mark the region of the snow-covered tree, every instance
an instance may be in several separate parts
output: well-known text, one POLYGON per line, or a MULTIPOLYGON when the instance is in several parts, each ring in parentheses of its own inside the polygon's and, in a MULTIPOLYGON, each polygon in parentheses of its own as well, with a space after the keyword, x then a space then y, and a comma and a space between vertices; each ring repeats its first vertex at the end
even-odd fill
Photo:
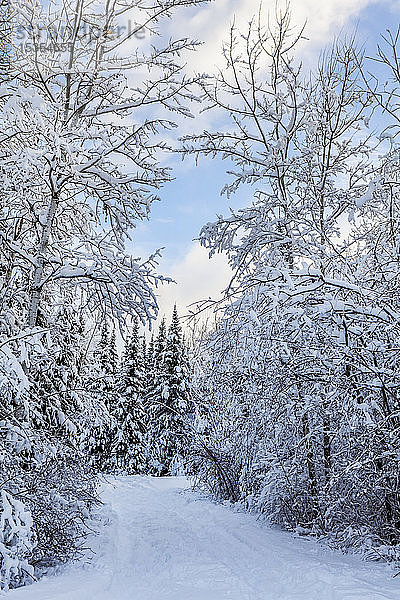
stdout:
MULTIPOLYGON (((147 218, 151 202, 156 198, 155 191, 171 178, 169 170, 158 165, 159 152, 166 148, 160 137, 162 132, 175 126, 171 118, 148 119, 147 110, 150 105, 185 115, 189 114, 188 102, 194 98, 190 88, 192 82, 183 78, 177 56, 194 45, 186 39, 170 41, 165 47, 155 47, 148 54, 139 51, 124 57, 121 47, 134 36, 118 27, 118 16, 127 10, 125 3, 93 7, 89 1, 79 0, 78 4, 65 0, 62 6, 52 4, 43 6, 29 0, 20 0, 13 5, 11 25, 25 31, 33 51, 13 44, 12 77, 6 89, 2 90, 0 165, 10 229, 19 215, 24 215, 12 244, 20 265, 30 281, 27 322, 31 327, 36 325, 44 293, 55 284, 68 280, 86 291, 86 301, 92 308, 100 305, 121 320, 127 314, 137 314, 142 321, 151 318, 156 313, 156 301, 151 287, 159 280, 154 271, 154 257, 143 261, 128 256, 124 248, 125 237, 137 220, 147 218), (128 71, 144 69, 149 73, 131 84, 128 71)), ((177 7, 199 3, 203 0, 170 0, 152 5, 138 0, 132 6, 138 20, 137 28, 150 32, 177 7)))
POLYGON ((128 391, 143 397, 145 386, 144 371, 146 358, 144 353, 145 349, 143 345, 144 340, 140 334, 138 319, 134 319, 130 336, 126 343, 122 359, 121 368, 122 387, 128 391))
MULTIPOLYGON (((234 163, 234 180, 224 188, 229 195, 244 183, 256 187, 253 204, 205 226, 200 235, 201 243, 211 251, 227 253, 234 274, 217 327, 204 340, 204 360, 198 380, 196 396, 200 396, 199 435, 194 439, 193 464, 201 483, 217 497, 243 501, 248 507, 262 511, 270 520, 292 529, 327 536, 342 547, 361 546, 372 556, 397 556, 399 549, 398 525, 399 515, 397 408, 398 266, 395 227, 397 215, 397 147, 379 163, 374 153, 379 140, 373 138, 367 126, 372 114, 373 93, 364 86, 360 72, 361 57, 352 44, 337 44, 324 53, 316 70, 306 74, 291 55, 299 38, 292 35, 288 12, 278 18, 277 27, 265 30, 253 24, 244 39, 232 28, 230 43, 225 47, 226 69, 203 88, 211 108, 223 110, 230 121, 230 128, 184 139, 184 153, 199 155, 221 155, 234 163)), ((387 91, 387 103, 395 96, 387 91)))
POLYGON ((0 493, 0 511, 1 515, 0 524, 0 569, 2 585, 3 589, 7 590, 13 587, 18 587, 26 582, 30 583, 32 580, 34 569, 27 561, 35 545, 35 541, 32 529, 33 522, 30 512, 20 501, 15 499, 3 488, 0 493))
POLYGON ((177 310, 175 305, 173 312, 172 321, 167 333, 164 319, 161 323, 158 335, 155 343, 154 356, 153 386, 148 397, 149 431, 148 439, 151 469, 158 474, 163 475, 176 472, 183 469, 183 463, 186 452, 188 430, 190 426, 191 410, 191 405, 189 381, 189 368, 187 355, 177 310))
POLYGON ((80 371, 84 358, 85 330, 79 314, 79 308, 69 294, 65 293, 55 300, 54 312, 46 325, 52 329, 52 335, 45 337, 43 347, 36 354, 35 358, 31 357, 29 372, 32 384, 30 393, 38 399, 39 413, 36 420, 39 427, 44 425, 58 437, 67 436, 72 432, 76 432, 80 419, 80 413, 82 409, 80 394, 82 387, 80 371))
POLYGON ((42 335, 40 331, 34 335, 25 333, 12 337, 2 332, 1 337, 2 351, 0 365, 1 404, 0 409, 0 486, 5 495, 0 519, 3 523, 1 568, 3 576, 2 587, 16 587, 45 572, 48 568, 79 554, 83 540, 88 531, 85 523, 87 512, 96 503, 95 482, 84 457, 74 445, 77 428, 73 422, 76 412, 71 415, 69 403, 65 418, 50 423, 50 414, 56 415, 62 409, 57 405, 61 397, 53 392, 47 396, 47 389, 41 389, 42 395, 38 395, 37 381, 30 379, 29 373, 32 361, 39 361, 44 368, 54 369, 53 358, 48 356, 48 349, 41 344, 42 335), (52 407, 52 411, 43 411, 43 397, 47 402, 47 408, 52 407), (21 518, 21 527, 13 526, 21 518))
POLYGON ((119 427, 115 416, 119 403, 119 391, 117 353, 114 333, 110 333, 109 323, 105 320, 101 326, 100 335, 92 352, 92 357, 87 369, 87 387, 93 403, 97 405, 97 409, 91 417, 89 424, 89 430, 81 441, 85 450, 91 457, 92 464, 97 471, 112 472, 115 466, 115 458, 113 450, 114 440, 119 436, 119 427))
MULTIPOLYGON (((122 326, 136 314, 143 323, 156 315, 157 307, 153 288, 160 280, 155 271, 155 256, 143 260, 129 255, 124 244, 138 220, 147 218, 158 189, 171 178, 171 172, 159 163, 166 147, 161 137, 175 125, 173 115, 188 115, 193 96, 191 80, 185 78, 179 56, 196 45, 185 39, 164 42, 161 35, 150 48, 148 43, 133 51, 129 46, 139 29, 151 36, 176 10, 202 1, 172 0, 150 3, 137 0, 128 7, 125 2, 93 4, 85 0, 41 4, 30 0, 18 0, 7 4, 7 27, 0 27, 0 48, 10 49, 11 60, 1 52, 9 70, 0 88, 0 173, 1 180, 0 237, 0 312, 2 409, 1 452, 11 460, 1 463, 2 489, 31 511, 36 545, 27 558, 18 553, 27 538, 21 528, 21 538, 13 542, 20 560, 35 566, 37 575, 50 565, 76 556, 85 536, 87 511, 95 501, 95 481, 83 451, 95 443, 94 428, 106 429, 112 427, 111 399, 89 384, 97 373, 88 373, 92 346, 87 338, 82 346, 74 314, 75 308, 89 331, 96 322, 118 320, 122 326), (138 27, 134 32, 118 27, 118 20, 131 9, 138 27), (24 32, 26 44, 17 39, 24 32)), ((17 586, 21 582, 17 565, 14 576, 3 585, 17 586)), ((115 365, 116 353, 110 355, 111 366, 115 365)), ((102 382, 110 383, 108 373, 102 382)))
POLYGON ((129 473, 142 473, 145 469, 146 458, 145 447, 145 427, 146 417, 143 405, 143 401, 145 393, 145 344, 139 332, 139 321, 135 318, 130 336, 127 341, 121 363, 121 387, 118 407, 115 415, 119 426, 118 438, 115 442, 114 452, 117 456, 117 464, 119 468, 129 473))
POLYGON ((106 405, 111 408, 113 403, 114 393, 117 387, 116 380, 118 365, 118 356, 116 346, 115 331, 110 332, 110 328, 106 319, 102 325, 99 339, 93 351, 93 359, 94 363, 93 373, 96 387, 102 394, 106 405))

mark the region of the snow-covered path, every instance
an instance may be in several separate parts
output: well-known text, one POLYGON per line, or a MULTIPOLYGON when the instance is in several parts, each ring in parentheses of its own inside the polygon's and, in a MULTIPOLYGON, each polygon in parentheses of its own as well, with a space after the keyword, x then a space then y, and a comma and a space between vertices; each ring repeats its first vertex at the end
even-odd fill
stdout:
POLYGON ((47 578, 34 585, 9 592, 8 600, 309 600, 400 600, 400 576, 394 580, 386 566, 362 562, 355 557, 345 557, 306 539, 296 539, 289 534, 260 525, 254 516, 233 511, 227 506, 215 505, 191 492, 179 493, 186 483, 182 478, 157 479, 148 477, 118 478, 105 487, 103 497, 111 506, 112 514, 110 525, 92 542, 97 556, 90 567, 77 565, 61 575, 47 578))

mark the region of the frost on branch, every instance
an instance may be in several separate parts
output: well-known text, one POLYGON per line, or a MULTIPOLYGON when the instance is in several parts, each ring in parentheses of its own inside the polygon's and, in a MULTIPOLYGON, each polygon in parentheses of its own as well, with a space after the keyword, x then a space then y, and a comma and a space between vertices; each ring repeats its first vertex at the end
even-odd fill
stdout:
MULTIPOLYGON (((93 306, 100 306, 123 322, 126 314, 137 315, 142 322, 150 321, 158 312, 153 289, 162 279, 156 272, 156 253, 147 260, 130 258, 125 248, 137 223, 148 218, 152 202, 157 199, 159 189, 172 178, 170 170, 159 161, 168 149, 164 134, 176 126, 170 115, 189 116, 191 103, 197 100, 194 89, 197 78, 189 79, 184 74, 179 56, 197 45, 186 38, 163 43, 162 39, 148 51, 137 51, 124 56, 123 47, 133 34, 118 27, 120 15, 125 14, 127 7, 123 1, 94 8, 89 1, 79 0, 78 4, 65 0, 62 7, 54 5, 42 6, 29 0, 16 0, 11 7, 12 26, 25 33, 30 45, 26 48, 11 38, 13 57, 11 82, 0 90, 1 111, 0 164, 5 203, 5 221, 4 241, 28 279, 29 297, 27 321, 30 327, 36 326, 46 292, 68 280, 80 288, 85 288, 93 306), (149 107, 156 118, 149 117, 149 107), (17 231, 12 225, 19 221, 17 231)), ((149 35, 178 7, 200 4, 202 0, 148 3, 137 0, 130 7, 141 26, 149 35)))

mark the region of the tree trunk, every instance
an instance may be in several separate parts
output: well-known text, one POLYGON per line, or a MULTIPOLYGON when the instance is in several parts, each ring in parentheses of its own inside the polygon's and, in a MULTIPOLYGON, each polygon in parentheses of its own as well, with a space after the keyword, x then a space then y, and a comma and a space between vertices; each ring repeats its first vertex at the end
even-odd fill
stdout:
POLYGON ((35 266, 32 280, 30 301, 28 315, 28 327, 36 327, 37 318, 42 290, 42 284, 46 254, 52 227, 58 204, 58 195, 54 192, 52 195, 50 204, 48 210, 46 221, 44 225, 36 256, 36 266, 35 266))
POLYGON ((318 492, 317 479, 313 453, 312 446, 310 443, 310 431, 308 419, 306 412, 302 415, 303 437, 305 438, 306 460, 309 484, 309 489, 311 494, 312 512, 312 519, 315 519, 317 513, 317 509, 316 505, 318 492))

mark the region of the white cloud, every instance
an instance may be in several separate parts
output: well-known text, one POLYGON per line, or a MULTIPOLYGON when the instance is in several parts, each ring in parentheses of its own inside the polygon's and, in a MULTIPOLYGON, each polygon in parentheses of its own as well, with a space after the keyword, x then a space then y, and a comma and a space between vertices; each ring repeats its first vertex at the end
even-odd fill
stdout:
MULTIPOLYGON (((197 71, 209 71, 216 65, 221 66, 221 48, 223 41, 227 39, 231 25, 234 19, 238 28, 244 30, 252 17, 258 15, 260 0, 217 0, 194 10, 189 17, 187 10, 181 10, 174 19, 171 29, 175 35, 191 36, 204 42, 203 46, 190 57, 190 66, 197 71)), ((350 18, 357 16, 363 9, 372 4, 376 4, 376 0, 297 0, 291 4, 292 17, 294 26, 300 27, 306 22, 305 35, 310 39, 304 52, 319 52, 320 48, 331 40, 350 18)), ((268 14, 274 14, 276 4, 275 0, 267 0, 262 3, 261 17, 267 22, 268 14)), ((386 4, 391 0, 381 0, 380 4, 386 4)))
POLYGON ((158 298, 160 309, 160 317, 165 316, 169 321, 175 302, 177 305, 178 311, 181 316, 188 314, 188 306, 198 301, 210 298, 215 299, 221 298, 221 292, 228 286, 232 273, 224 255, 216 255, 210 261, 207 250, 194 242, 190 247, 184 259, 177 262, 168 270, 168 274, 175 280, 176 284, 165 284, 158 290, 158 298))

